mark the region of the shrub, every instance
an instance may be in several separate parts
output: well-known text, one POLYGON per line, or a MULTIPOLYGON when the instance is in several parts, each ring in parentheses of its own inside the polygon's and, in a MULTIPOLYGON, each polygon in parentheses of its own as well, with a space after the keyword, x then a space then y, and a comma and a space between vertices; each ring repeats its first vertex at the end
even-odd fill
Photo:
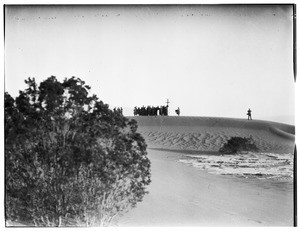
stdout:
POLYGON ((109 225, 113 218, 135 206, 137 202, 141 201, 146 192, 146 187, 150 182, 150 162, 147 157, 146 144, 143 138, 137 131, 137 124, 135 120, 129 120, 118 112, 114 112, 94 95, 89 96, 88 92, 90 88, 84 81, 74 77, 60 82, 53 76, 37 85, 34 78, 25 81, 28 87, 25 91, 21 91, 16 99, 5 92, 5 196, 6 220, 21 220, 37 226, 83 226, 109 225))
POLYGON ((256 146, 252 137, 248 138, 244 137, 245 138, 239 137, 231 137, 219 150, 219 152, 227 154, 231 154, 245 151, 246 152, 257 152, 258 150, 257 146, 256 146))

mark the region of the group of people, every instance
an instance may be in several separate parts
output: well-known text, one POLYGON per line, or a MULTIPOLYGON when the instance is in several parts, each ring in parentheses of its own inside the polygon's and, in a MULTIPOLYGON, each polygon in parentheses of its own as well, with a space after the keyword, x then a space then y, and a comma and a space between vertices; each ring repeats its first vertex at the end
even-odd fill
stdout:
POLYGON ((156 106, 158 107, 150 106, 146 106, 148 107, 143 106, 141 107, 134 107, 134 116, 158 116, 156 115, 164 116, 168 116, 168 106, 156 106))
MULTIPOLYGON (((155 106, 150 106, 144 107, 146 106, 138 107, 134 107, 134 116, 158 116, 156 115, 164 116, 168 116, 168 107, 170 106, 166 105, 168 106, 160 106, 154 107, 155 106)), ((249 108, 247 112, 248 120, 252 120, 252 116, 251 112, 252 112, 249 108)), ((119 113, 123 114, 123 109, 121 108, 115 108, 114 111, 118 111, 119 113)), ((180 108, 178 107, 179 108, 175 110, 175 112, 179 117, 180 113, 180 108)))
POLYGON ((122 107, 118 108, 120 107, 116 108, 116 106, 113 110, 114 112, 118 112, 119 114, 123 114, 123 108, 122 107))
MULTIPOLYGON (((148 106, 146 107, 144 106, 140 107, 134 107, 134 116, 155 116, 159 115, 164 116, 168 116, 168 106, 156 106, 158 107, 148 106)), ((248 120, 252 120, 252 116, 251 112, 252 112, 249 108, 247 112, 248 120)), ((180 113, 180 108, 178 107, 179 108, 175 110, 175 112, 179 117, 180 113)), ((122 108, 121 109, 122 111, 122 108)))

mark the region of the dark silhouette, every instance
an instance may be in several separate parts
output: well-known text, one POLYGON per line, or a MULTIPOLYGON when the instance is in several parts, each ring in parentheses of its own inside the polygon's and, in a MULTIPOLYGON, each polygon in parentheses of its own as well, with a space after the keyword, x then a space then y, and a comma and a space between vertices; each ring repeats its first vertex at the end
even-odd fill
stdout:
POLYGON ((116 107, 113 109, 114 113, 118 113, 122 115, 123 115, 123 108, 122 107, 118 108, 120 107, 116 108, 116 107))
POLYGON ((162 106, 162 115, 164 116, 168 116, 168 106, 162 106))
POLYGON ((179 108, 175 110, 176 113, 179 117, 180 113, 180 108, 178 107, 179 108))
POLYGON ((239 137, 231 137, 219 150, 220 153, 229 154, 244 152, 258 152, 259 150, 255 143, 254 139, 250 136, 249 138, 243 137, 245 138, 239 137))
POLYGON ((248 109, 247 113, 248 117, 248 120, 252 120, 251 110, 249 109, 248 109))
POLYGON ((138 115, 138 108, 136 107, 134 107, 134 116, 138 115))
POLYGON ((155 106, 150 106, 144 107, 146 106, 138 107, 134 107, 134 108, 133 112, 134 116, 158 116, 156 115, 164 116, 168 116, 168 107, 170 106, 166 105, 168 106, 160 106, 154 107, 155 106))

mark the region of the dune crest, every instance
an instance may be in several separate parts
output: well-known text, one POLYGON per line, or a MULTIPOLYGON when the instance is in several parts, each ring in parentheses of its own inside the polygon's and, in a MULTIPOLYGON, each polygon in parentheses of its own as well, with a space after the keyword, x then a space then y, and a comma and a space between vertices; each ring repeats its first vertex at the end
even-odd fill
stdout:
POLYGON ((261 152, 284 153, 294 153, 295 133, 295 127, 291 125, 268 121, 239 119, 231 118, 207 117, 200 117, 156 116, 139 116, 137 117, 129 117, 130 119, 134 119, 139 123, 138 131, 143 135, 147 142, 149 148, 156 148, 176 150, 204 151, 211 152, 217 152, 224 143, 231 137, 235 136, 248 137, 252 136, 258 147, 261 152))

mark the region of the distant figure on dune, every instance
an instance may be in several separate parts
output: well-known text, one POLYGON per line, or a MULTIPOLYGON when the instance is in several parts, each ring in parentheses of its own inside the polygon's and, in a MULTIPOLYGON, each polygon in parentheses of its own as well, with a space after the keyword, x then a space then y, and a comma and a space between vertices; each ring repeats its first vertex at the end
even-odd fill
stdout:
MULTIPOLYGON (((167 100, 167 106, 156 106, 158 107, 150 106, 150 105, 146 107, 145 106, 139 107, 134 107, 134 108, 133 112, 134 116, 157 116, 159 114, 161 116, 168 116, 168 110, 169 106, 168 105, 170 102, 167 100)), ((115 112, 120 109, 118 109, 114 108, 114 112, 115 112)), ((123 113, 123 109, 121 107, 121 113, 123 113)))
POLYGON ((251 112, 250 107, 247 112, 248 118, 248 120, 252 120, 251 112))
POLYGON ((118 113, 123 115, 123 108, 122 107, 118 108, 120 107, 116 108, 116 107, 112 110, 116 113, 118 113))
POLYGON ((180 108, 178 107, 179 108, 175 110, 176 113, 179 117, 180 113, 180 108))

